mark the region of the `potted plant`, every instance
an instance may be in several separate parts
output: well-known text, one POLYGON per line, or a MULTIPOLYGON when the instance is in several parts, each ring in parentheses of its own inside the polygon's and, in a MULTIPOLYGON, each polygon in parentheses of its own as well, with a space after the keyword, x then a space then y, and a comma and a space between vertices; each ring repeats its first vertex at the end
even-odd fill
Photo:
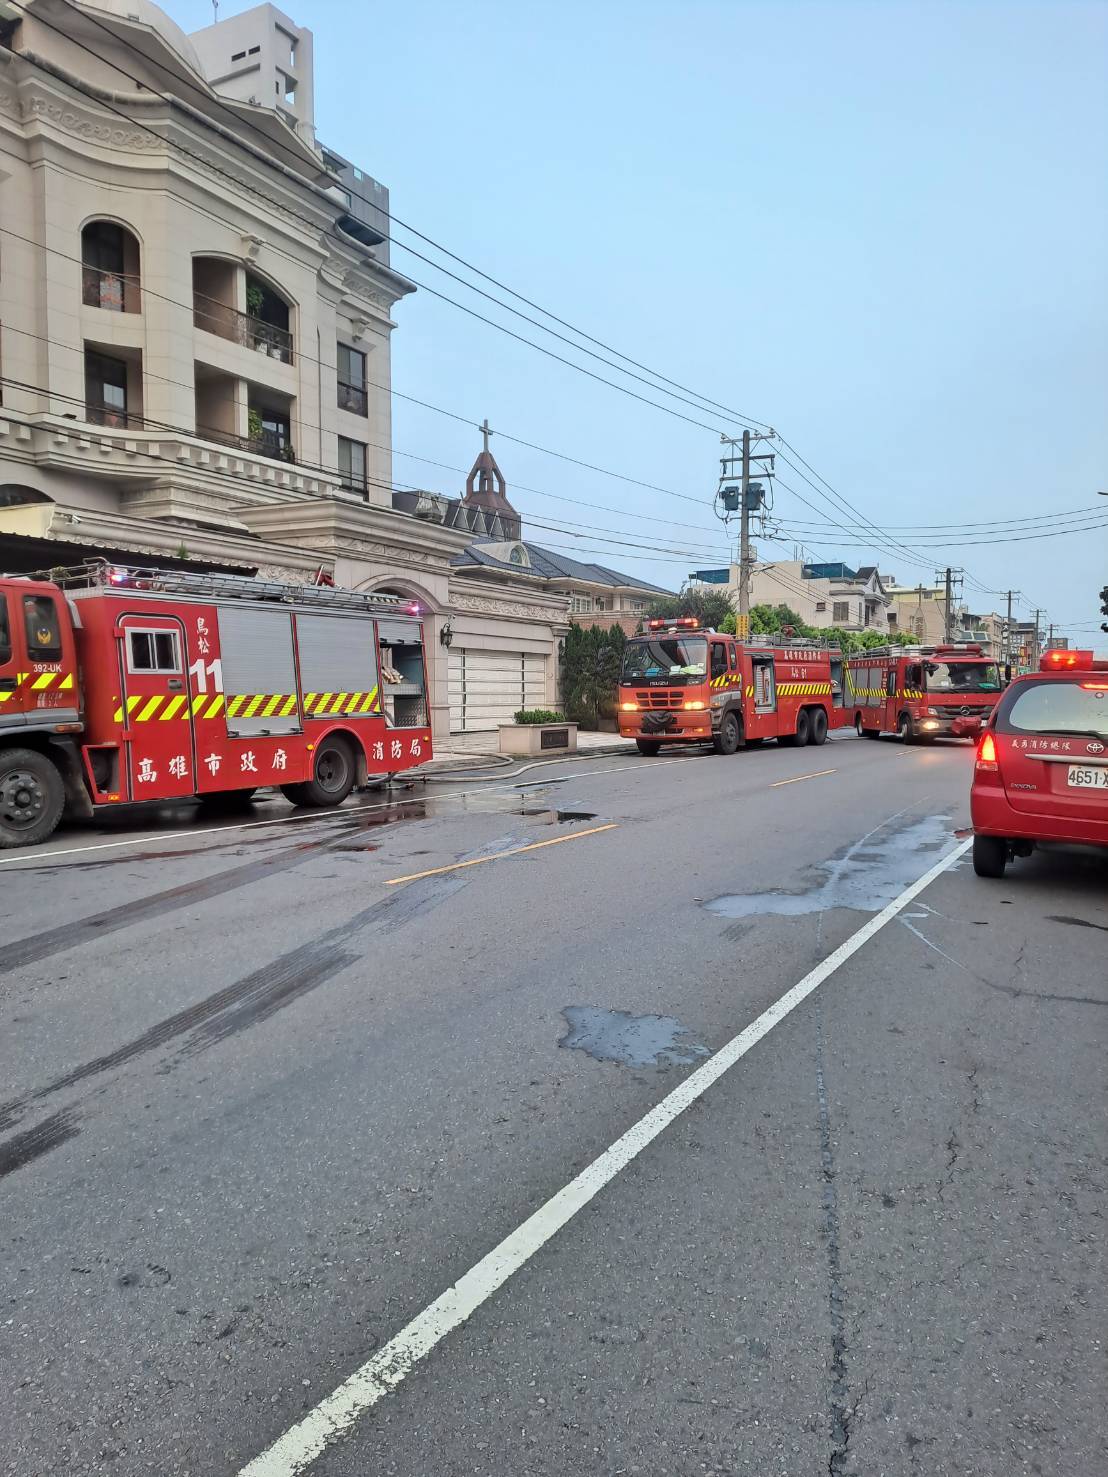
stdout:
POLYGON ((251 281, 247 285, 246 291, 247 313, 254 322, 253 335, 254 346, 257 351, 268 356, 270 352, 270 342, 267 327, 260 319, 264 303, 264 290, 259 283, 251 281))
POLYGON ((513 724, 499 725, 499 749, 502 754, 517 756, 528 756, 543 753, 571 753, 577 750, 577 724, 569 721, 558 711, 543 709, 522 709, 515 712, 513 724))
POLYGON ((260 443, 263 438, 263 423, 261 413, 251 407, 248 413, 248 436, 251 442, 260 443))

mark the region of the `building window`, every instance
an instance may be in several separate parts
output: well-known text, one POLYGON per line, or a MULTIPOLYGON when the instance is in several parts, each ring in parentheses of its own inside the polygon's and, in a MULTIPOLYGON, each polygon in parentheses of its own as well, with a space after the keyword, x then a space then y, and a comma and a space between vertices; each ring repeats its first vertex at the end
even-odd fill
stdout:
POLYGON ((826 613, 827 607, 826 601, 817 601, 815 605, 815 613, 826 613))
POLYGON ((587 614, 592 612, 593 604, 591 598, 587 596, 573 595, 571 598, 571 609, 573 614, 587 614))
POLYGON ((287 49, 288 65, 291 69, 296 69, 297 39, 281 27, 276 25, 278 46, 287 49))
POLYGON ((366 381, 366 354, 340 343, 337 348, 338 407, 361 416, 367 416, 368 407, 366 381))
POLYGON ((245 50, 231 55, 232 64, 245 58, 246 54, 245 50))
POLYGON ((843 601, 842 602, 836 601, 833 605, 832 619, 835 624, 847 622, 850 620, 850 611, 849 602, 843 601))
POLYGON ((344 487, 365 493, 367 485, 367 475, 366 444, 341 436, 338 439, 338 464, 344 487))
POLYGON ((82 230, 82 300, 85 305, 118 312, 139 312, 139 252, 137 240, 132 233, 116 223, 102 220, 90 222, 82 230))
POLYGON ((296 97, 297 85, 295 80, 279 72, 276 83, 276 91, 279 96, 283 96, 283 100, 286 105, 292 107, 296 105, 296 97))
POLYGON ((85 367, 86 393, 86 418, 95 424, 116 428, 128 428, 127 362, 94 352, 86 352, 85 367))

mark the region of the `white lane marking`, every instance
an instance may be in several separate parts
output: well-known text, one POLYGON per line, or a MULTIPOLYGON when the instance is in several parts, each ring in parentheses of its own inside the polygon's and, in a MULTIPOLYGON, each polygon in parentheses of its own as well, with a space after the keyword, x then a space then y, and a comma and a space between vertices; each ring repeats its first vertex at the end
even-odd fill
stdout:
POLYGON ((818 777, 822 777, 839 772, 835 769, 829 769, 824 771, 814 772, 807 774, 798 776, 773 783, 770 787, 775 788, 781 787, 818 777))
POLYGON ((415 1318, 372 1357, 240 1472, 237 1477, 296 1477, 361 1416, 396 1387, 439 1342, 467 1319, 682 1113, 935 880, 961 858, 972 843, 966 839, 920 877, 686 1079, 415 1318))
MULTIPOLYGON (((341 807, 331 811, 294 812, 289 815, 216 827, 196 828, 174 832, 150 832, 141 836, 77 847, 38 852, 17 852, 13 855, 0 857, 0 866, 51 862, 56 858, 83 854, 108 849, 116 849, 178 839, 188 839, 215 834, 227 834, 272 826, 314 821, 321 823, 350 817, 364 812, 424 803, 422 798, 394 798, 384 802, 341 807)), ((633 765, 583 771, 565 776, 567 780, 655 767, 689 761, 678 760, 645 760, 633 765)), ((546 781, 536 780, 520 784, 502 783, 492 788, 509 790, 541 785, 546 781)), ((464 789, 451 792, 445 799, 488 793, 486 789, 464 789)), ((545 763, 568 762, 564 760, 545 763)))

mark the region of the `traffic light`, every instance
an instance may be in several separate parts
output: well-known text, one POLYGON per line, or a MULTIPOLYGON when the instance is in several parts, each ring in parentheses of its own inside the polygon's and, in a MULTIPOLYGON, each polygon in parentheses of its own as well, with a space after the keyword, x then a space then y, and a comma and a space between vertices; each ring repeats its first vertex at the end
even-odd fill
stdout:
MULTIPOLYGON (((1101 613, 1108 618, 1108 586, 1106 586, 1100 591, 1101 609, 1101 613)), ((1108 623, 1102 623, 1101 627, 1102 631, 1108 632, 1108 623)))

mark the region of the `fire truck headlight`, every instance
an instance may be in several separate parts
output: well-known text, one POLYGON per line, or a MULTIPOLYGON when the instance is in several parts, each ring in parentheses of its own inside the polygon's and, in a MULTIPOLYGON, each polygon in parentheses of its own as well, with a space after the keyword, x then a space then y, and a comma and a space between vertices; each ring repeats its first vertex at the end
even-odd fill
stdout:
POLYGON ((702 701, 696 700, 694 701, 688 701, 684 702, 683 707, 685 711, 696 711, 705 710, 706 704, 702 701))
POLYGON ((924 730, 931 731, 938 729, 940 726, 939 721, 933 720, 926 720, 920 725, 924 730))
POLYGON ((639 710, 639 706, 637 702, 633 701, 626 701, 621 704, 621 710, 627 712, 635 712, 639 710))

